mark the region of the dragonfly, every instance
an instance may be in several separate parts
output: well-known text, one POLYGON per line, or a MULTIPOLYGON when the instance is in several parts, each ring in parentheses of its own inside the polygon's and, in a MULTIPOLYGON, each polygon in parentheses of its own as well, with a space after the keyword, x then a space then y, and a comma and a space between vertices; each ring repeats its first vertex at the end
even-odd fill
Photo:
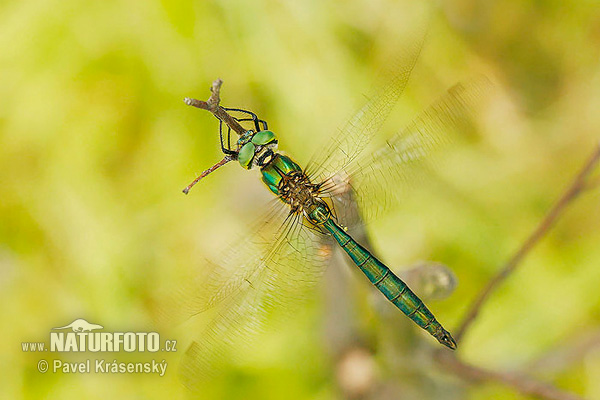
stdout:
POLYGON ((199 181, 230 161, 237 161, 244 170, 259 169, 263 184, 274 196, 274 203, 250 230, 233 243, 216 263, 207 262, 202 277, 190 281, 184 293, 185 314, 196 315, 219 305, 221 309, 210 322, 200 340, 193 343, 186 353, 183 365, 183 375, 189 378, 210 367, 206 354, 207 348, 220 347, 215 353, 222 357, 225 347, 238 338, 252 334, 275 308, 287 306, 291 300, 301 300, 322 274, 334 245, 344 250, 351 261, 383 296, 416 324, 449 349, 456 349, 457 343, 420 298, 383 262, 348 233, 349 228, 379 216, 386 210, 399 203, 430 158, 464 128, 464 122, 470 119, 483 91, 483 79, 455 85, 403 129, 386 140, 384 145, 372 151, 365 151, 380 129, 404 90, 420 53, 421 45, 417 44, 397 60, 395 70, 379 89, 303 168, 290 156, 280 150, 278 136, 253 112, 236 108, 222 108, 227 112, 238 115, 235 119, 250 126, 238 139, 231 143, 231 128, 224 133, 223 121, 219 121, 219 134, 223 160, 206 170, 183 191, 187 193, 199 181), (349 190, 360 207, 360 215, 347 213, 337 200, 349 190))

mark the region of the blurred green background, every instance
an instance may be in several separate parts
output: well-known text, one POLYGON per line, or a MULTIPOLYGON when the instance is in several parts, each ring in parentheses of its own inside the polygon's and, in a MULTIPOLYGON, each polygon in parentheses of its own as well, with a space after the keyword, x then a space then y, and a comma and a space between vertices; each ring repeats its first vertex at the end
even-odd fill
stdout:
MULTIPOLYGON (((168 376, 38 373, 36 365, 40 355, 21 352, 21 341, 46 341, 49 329, 83 317, 112 331, 155 330, 153 304, 159 286, 206 257, 216 257, 234 234, 245 228, 268 194, 256 176, 230 164, 207 179, 186 197, 180 191, 198 173, 220 159, 216 119, 204 112, 183 105, 185 95, 206 100, 212 80, 223 78, 223 104, 257 111, 279 135, 280 147, 304 164, 326 137, 349 118, 414 24, 428 27, 427 40, 401 106, 393 114, 384 134, 390 135, 455 82, 483 73, 495 82, 499 93, 489 111, 480 117, 480 140, 452 152, 453 161, 436 183, 407 200, 406 206, 367 226, 376 249, 392 267, 424 259, 440 261, 454 269, 460 284, 450 299, 431 303, 431 309, 452 331, 476 293, 529 234, 597 144, 600 125, 600 8, 596 1, 437 1, 426 9, 409 1, 116 1, 4 1, 0 6, 0 265, 1 332, 0 398, 180 398, 189 395, 174 373, 184 345, 169 357, 168 376)), ((600 195, 596 189, 577 201, 513 276, 494 295, 459 350, 465 360, 491 369, 518 369, 583 333, 594 331, 600 321, 600 195)), ((280 331, 267 333, 219 376, 206 382, 201 398, 290 399, 328 399, 341 397, 324 340, 321 287, 308 307, 280 331)), ((600 398, 600 354, 597 349, 560 369, 532 375, 589 398, 600 398)), ((498 384, 470 386, 439 372, 439 379, 449 381, 468 399, 525 398, 498 384)), ((376 330, 379 319, 363 315, 367 330, 376 330)), ((77 354, 59 357, 76 360, 77 354)))

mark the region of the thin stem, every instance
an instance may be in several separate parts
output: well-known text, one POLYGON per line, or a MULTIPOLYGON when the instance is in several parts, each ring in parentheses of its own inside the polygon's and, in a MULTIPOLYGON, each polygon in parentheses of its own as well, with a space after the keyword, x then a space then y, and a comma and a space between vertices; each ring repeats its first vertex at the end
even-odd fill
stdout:
POLYGON ((207 102, 191 98, 185 98, 184 102, 188 105, 211 112, 217 118, 226 124, 239 135, 243 135, 246 131, 239 123, 220 106, 220 90, 223 83, 222 79, 216 79, 211 86, 211 95, 207 102))
POLYGON ((582 398, 572 393, 560 390, 553 386, 536 380, 522 374, 517 373, 501 372, 494 371, 478 367, 465 363, 456 358, 453 354, 447 351, 437 351, 436 356, 437 363, 448 371, 464 380, 478 382, 492 381, 500 383, 510 387, 523 394, 547 400, 582 400, 582 398))
POLYGON ((184 187, 183 192, 184 194, 188 194, 190 189, 203 178, 222 166, 231 161, 235 159, 234 157, 230 155, 226 155, 223 159, 208 169, 204 171, 193 181, 185 188, 184 187))
POLYGON ((600 144, 599 144, 580 172, 576 176, 570 185, 558 201, 533 232, 504 266, 487 284, 480 292, 473 302, 458 328, 455 337, 457 342, 461 340, 467 330, 477 317, 482 307, 492 293, 517 267, 525 257, 538 242, 550 229, 554 225, 558 218, 564 211, 568 205, 572 203, 585 188, 587 184, 586 180, 589 175, 597 165, 600 158, 600 144))

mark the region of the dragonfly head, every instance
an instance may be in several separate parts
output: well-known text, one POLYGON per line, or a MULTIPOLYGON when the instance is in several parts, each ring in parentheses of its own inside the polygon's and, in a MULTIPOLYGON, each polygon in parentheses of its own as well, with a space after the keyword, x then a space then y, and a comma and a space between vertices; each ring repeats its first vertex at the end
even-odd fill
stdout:
POLYGON ((237 158, 241 166, 247 169, 250 169, 255 166, 262 166, 268 163, 276 151, 278 142, 275 134, 269 130, 263 130, 256 132, 252 130, 248 130, 240 137, 237 143, 237 158))

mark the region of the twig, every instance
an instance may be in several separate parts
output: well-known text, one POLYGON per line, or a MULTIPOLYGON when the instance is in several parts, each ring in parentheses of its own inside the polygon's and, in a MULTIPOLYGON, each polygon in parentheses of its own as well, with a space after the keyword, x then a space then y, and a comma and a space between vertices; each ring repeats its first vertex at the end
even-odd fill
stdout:
POLYGON ((554 224, 558 218, 569 204, 574 201, 587 185, 586 180, 588 176, 594 169, 600 159, 600 144, 596 146, 592 155, 582 169, 562 196, 533 232, 512 257, 504 266, 497 275, 493 277, 481 291, 472 304, 456 331, 455 337, 457 342, 461 340, 467 330, 479 314, 481 308, 498 285, 504 281, 516 268, 524 258, 537 243, 549 230, 554 224))
POLYGON ((211 86, 211 95, 207 102, 191 98, 185 98, 184 102, 188 105, 205 110, 210 112, 226 124, 239 135, 243 135, 246 131, 241 125, 220 106, 220 89, 223 83, 222 79, 216 79, 211 86))
MULTIPOLYGON (((222 79, 217 79, 212 83, 211 90, 211 95, 207 101, 203 101, 186 97, 183 101, 188 105, 211 112, 214 116, 227 125, 240 136, 244 134, 247 130, 242 127, 235 118, 228 114, 224 108, 220 106, 220 90, 223 83, 222 79)), ((183 194, 188 194, 189 190, 202 179, 217 169, 229 162, 236 159, 236 155, 226 154, 224 158, 216 164, 203 172, 183 190, 183 194)))
POLYGON ((451 353, 447 351, 437 351, 435 358, 442 367, 448 371, 465 380, 477 382, 491 381, 498 382, 511 387, 523 394, 533 396, 547 400, 582 400, 582 398, 572 393, 560 390, 551 385, 536 380, 521 374, 504 372, 497 372, 474 366, 463 362, 458 359, 451 353))
POLYGON ((236 158, 230 155, 226 155, 223 159, 216 164, 204 171, 196 178, 185 188, 182 190, 184 194, 188 194, 190 189, 202 179, 222 166, 231 161, 235 159, 236 158))

